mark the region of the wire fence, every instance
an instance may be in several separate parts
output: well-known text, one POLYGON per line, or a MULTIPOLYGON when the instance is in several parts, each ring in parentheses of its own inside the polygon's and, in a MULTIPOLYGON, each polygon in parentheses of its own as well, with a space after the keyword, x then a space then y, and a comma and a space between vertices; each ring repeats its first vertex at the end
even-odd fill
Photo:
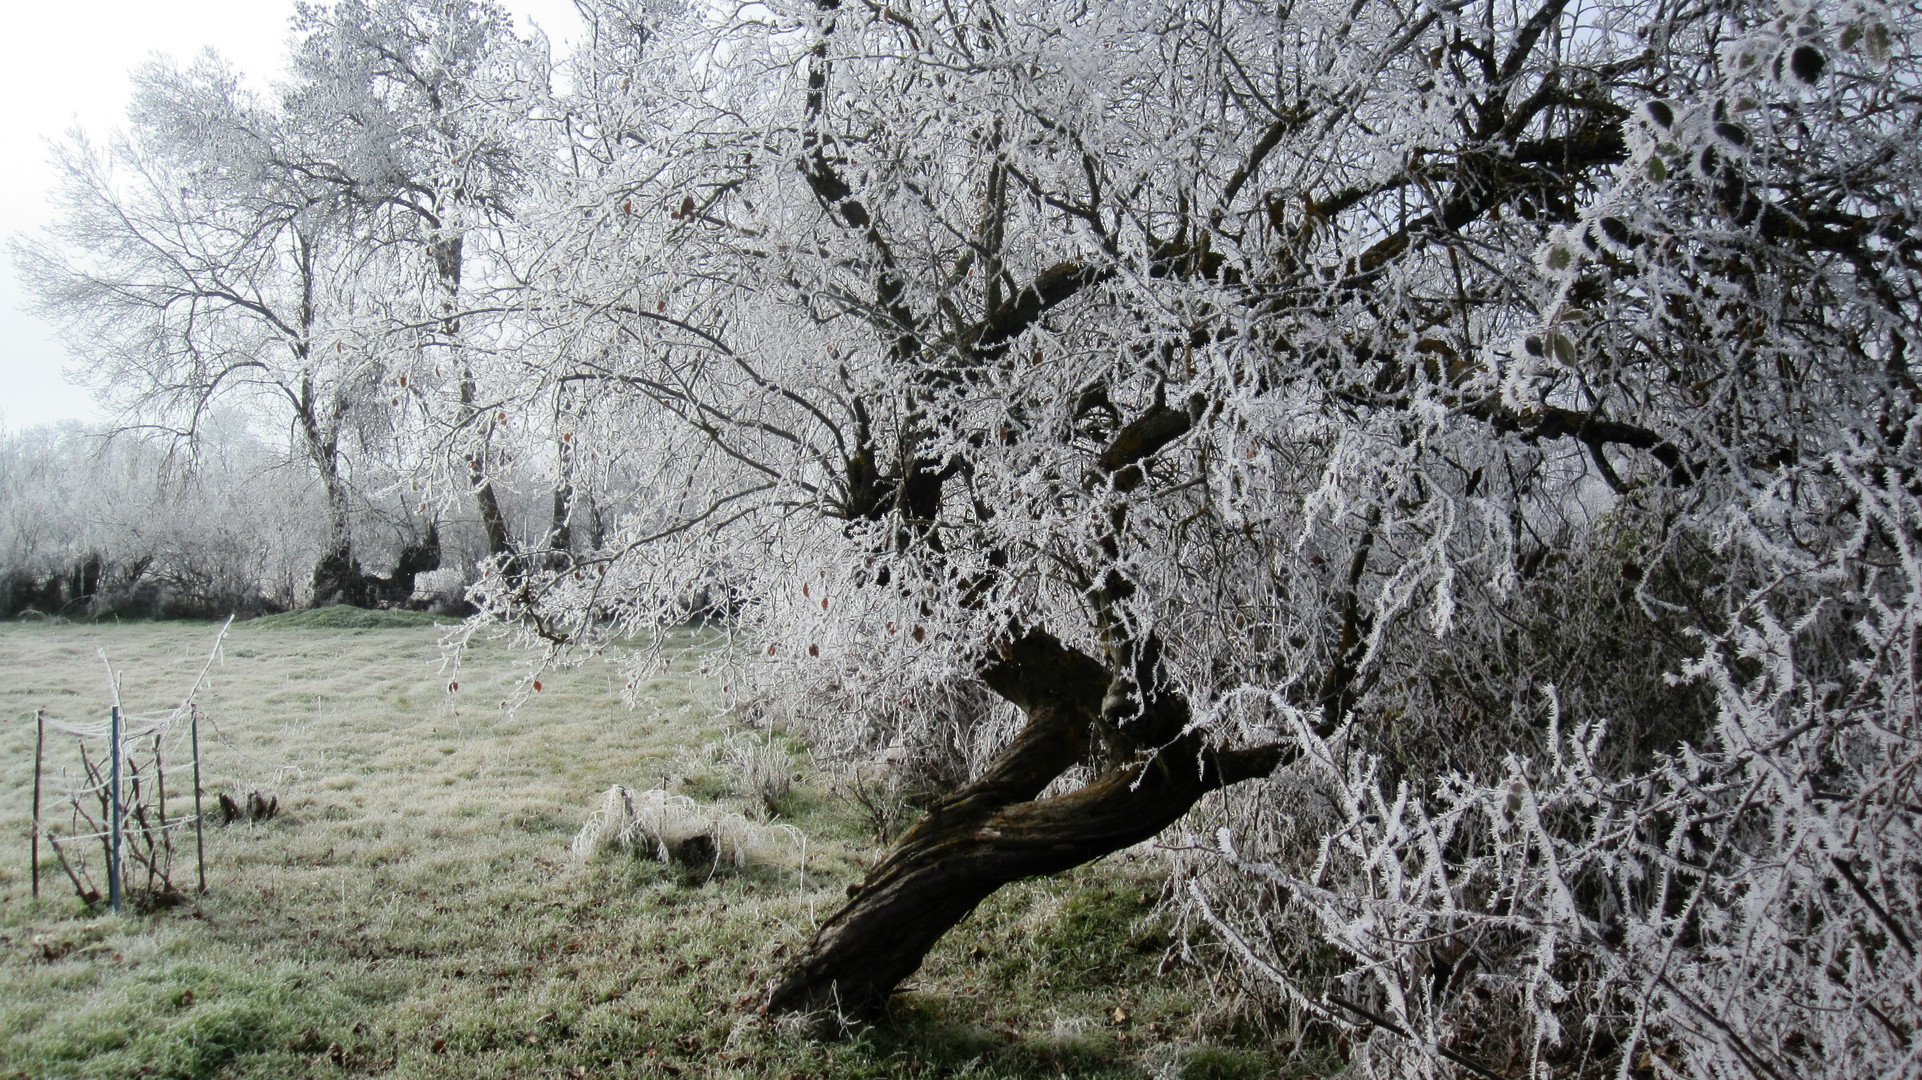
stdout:
POLYGON ((91 905, 104 899, 95 874, 94 849, 106 886, 104 900, 117 913, 130 900, 151 908, 178 896, 173 879, 177 836, 193 829, 197 892, 205 892, 204 816, 199 729, 202 714, 197 702, 234 619, 230 617, 220 630, 194 680, 177 705, 157 713, 129 714, 121 701, 121 675, 101 649, 112 699, 104 719, 67 720, 36 709, 31 849, 32 896, 41 895, 41 843, 44 839, 81 900, 91 905), (71 740, 71 759, 59 769, 55 816, 67 818, 61 829, 43 811, 49 734, 71 740), (192 769, 190 814, 179 797, 169 806, 168 769, 192 769))

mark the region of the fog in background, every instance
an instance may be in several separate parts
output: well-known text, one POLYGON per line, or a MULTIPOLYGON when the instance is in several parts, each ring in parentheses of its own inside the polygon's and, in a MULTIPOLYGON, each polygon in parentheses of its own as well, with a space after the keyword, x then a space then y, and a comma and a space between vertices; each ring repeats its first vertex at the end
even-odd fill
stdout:
MULTIPOLYGON (((38 230, 51 219, 47 195, 53 183, 46 144, 77 126, 100 141, 123 125, 132 69, 161 54, 185 63, 204 50, 216 51, 256 89, 265 90, 279 77, 292 13, 292 3, 251 3, 240 0, 197 0, 160 4, 130 0, 98 0, 82 4, 22 4, 10 14, 11 32, 0 39, 0 93, 10 106, 0 112, 0 237, 38 230)), ((10 259, 0 259, 0 430, 15 430, 67 420, 97 422, 106 419, 88 391, 62 377, 74 359, 54 337, 52 328, 23 309, 27 302, 10 259)), ((569 0, 508 0, 521 33, 538 27, 548 35, 557 56, 565 53, 580 24, 569 0)))

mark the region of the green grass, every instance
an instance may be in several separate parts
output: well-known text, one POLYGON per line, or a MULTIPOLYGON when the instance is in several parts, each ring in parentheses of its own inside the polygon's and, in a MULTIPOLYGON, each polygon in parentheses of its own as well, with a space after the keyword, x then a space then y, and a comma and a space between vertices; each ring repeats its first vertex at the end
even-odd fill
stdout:
MULTIPOLYGON (((777 836, 761 862, 710 877, 622 855, 578 861, 567 844, 608 785, 670 788, 742 812, 755 810, 718 746, 731 731, 714 693, 684 661, 642 685, 637 709, 618 704, 627 675, 608 661, 541 675, 542 689, 515 712, 503 711, 524 662, 495 644, 477 647, 458 672, 443 670, 432 626, 305 624, 283 615, 236 625, 202 703, 217 728, 202 728, 209 791, 276 793, 279 818, 208 830, 208 894, 150 917, 88 914, 48 859, 40 902, 29 899, 26 843, 34 708, 73 720, 101 712, 106 687, 98 647, 123 669, 128 708, 149 710, 184 691, 215 633, 207 624, 0 627, 0 838, 0 1077, 711 1077, 1254 1077, 1286 1072, 1286 1056, 1237 1018, 1230 992, 1171 960, 1154 861, 1117 857, 1061 877, 1005 888, 938 946, 883 1024, 828 1042, 758 1016, 756 994, 875 856, 858 812, 794 754, 803 778, 778 808, 807 841, 777 836)), ((190 854, 178 879, 192 883, 190 854)))

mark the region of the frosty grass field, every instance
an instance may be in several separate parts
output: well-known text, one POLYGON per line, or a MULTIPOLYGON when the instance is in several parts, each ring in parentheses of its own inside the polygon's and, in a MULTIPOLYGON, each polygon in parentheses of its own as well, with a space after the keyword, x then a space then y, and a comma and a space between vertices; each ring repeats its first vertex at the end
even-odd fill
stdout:
MULTIPOLYGON (((691 631, 674 638, 684 655, 648 685, 637 710, 620 706, 620 669, 606 661, 542 676, 543 690, 513 714, 498 707, 521 667, 504 646, 479 645, 448 692, 435 627, 401 620, 306 613, 235 625, 201 703, 222 737, 201 729, 207 794, 272 793, 281 810, 270 822, 207 828, 208 893, 155 916, 88 914, 44 850, 42 901, 30 900, 28 855, 34 709, 77 720, 106 708, 101 647, 124 672, 127 708, 149 711, 179 699, 217 633, 213 623, 0 626, 0 1047, 0 1077, 719 1077, 1264 1076, 1289 1067, 1271 1042, 1234 1017, 1231 989, 1181 960, 1157 904, 1161 880, 1141 858, 1114 857, 1065 877, 1004 889, 938 947, 882 1026, 826 1042, 758 1019, 754 992, 879 851, 855 806, 801 748, 775 735, 799 779, 773 815, 794 832, 768 832, 752 864, 707 874, 616 853, 583 861, 568 845, 609 786, 660 787, 736 812, 752 810, 724 740, 743 737, 697 669, 701 644, 691 631)), ((192 889, 192 847, 177 861, 175 881, 192 889)))

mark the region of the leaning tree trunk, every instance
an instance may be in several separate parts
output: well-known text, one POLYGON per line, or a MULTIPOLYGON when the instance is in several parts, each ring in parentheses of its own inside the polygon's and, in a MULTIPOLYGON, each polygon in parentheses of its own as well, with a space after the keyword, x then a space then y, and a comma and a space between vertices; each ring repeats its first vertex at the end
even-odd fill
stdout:
MULTIPOLYGON (((1115 736, 1103 718, 1104 698, 1112 709, 1114 680, 1104 665, 1037 631, 1012 644, 1006 657, 983 672, 985 682, 1028 714, 1026 726, 980 777, 937 803, 861 883, 849 887, 850 901, 824 920, 804 950, 772 986, 764 1007, 769 1012, 835 1011, 848 1017, 877 1014, 898 985, 916 970, 935 943, 996 889, 1025 877, 1058 873, 1151 838, 1173 823, 1210 790, 1271 773, 1284 757, 1280 746, 1213 752, 1179 723, 1157 753, 1133 756, 1073 793, 1045 799, 1036 797, 1058 776, 1088 755, 1093 731, 1115 736)), ((1157 730, 1186 715, 1185 703, 1162 700, 1154 711, 1157 730)))

